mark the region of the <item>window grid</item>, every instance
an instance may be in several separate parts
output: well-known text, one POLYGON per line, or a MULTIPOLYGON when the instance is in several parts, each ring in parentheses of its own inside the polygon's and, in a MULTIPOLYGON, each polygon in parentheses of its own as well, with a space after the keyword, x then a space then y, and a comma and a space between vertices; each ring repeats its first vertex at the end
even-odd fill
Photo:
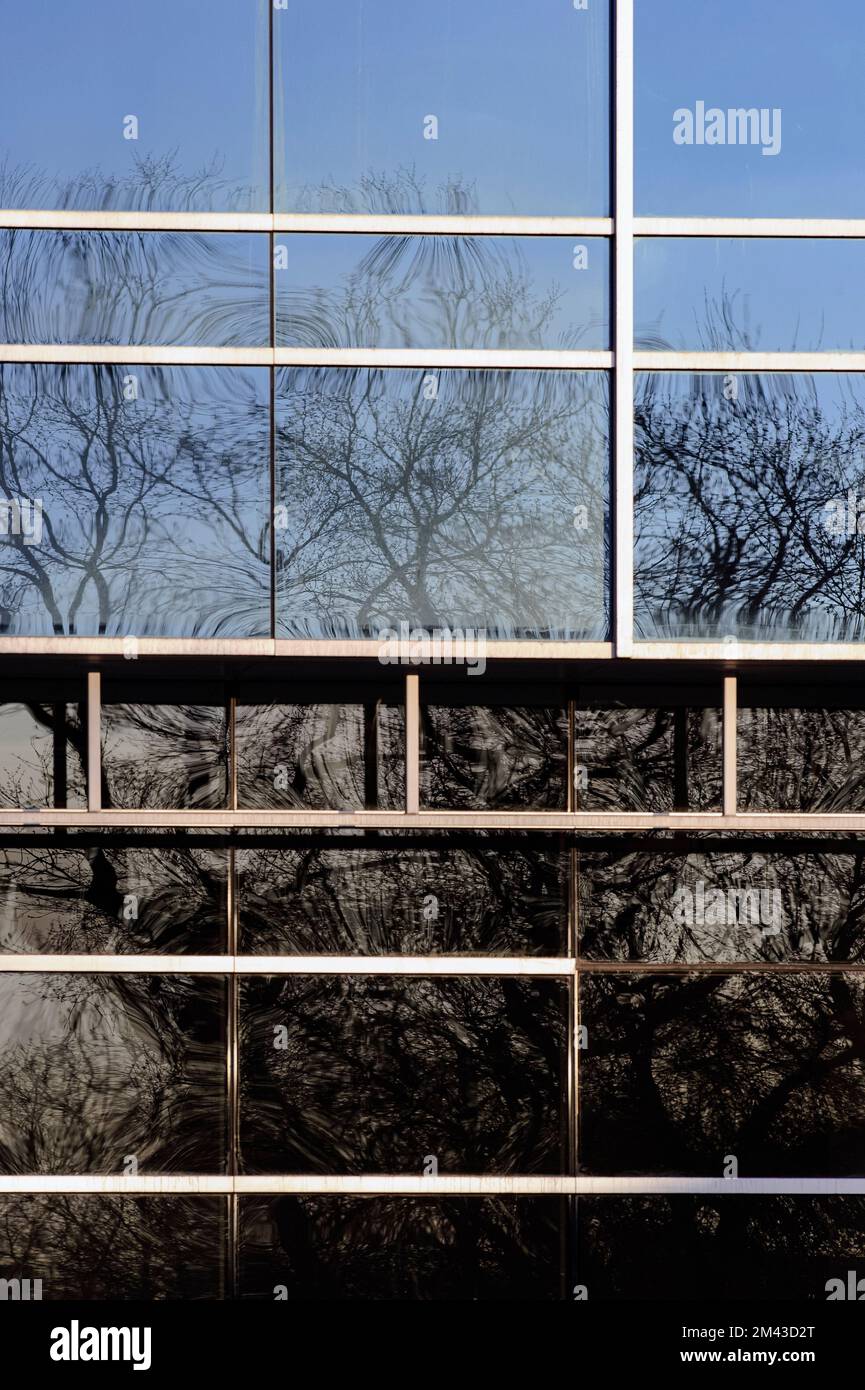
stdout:
MULTIPOLYGON (((276 367, 288 365, 597 369, 611 372, 613 392, 613 642, 491 641, 490 659, 609 661, 610 657, 737 664, 760 661, 856 661, 865 659, 865 647, 835 643, 638 641, 633 631, 633 372, 745 371, 774 372, 865 371, 865 352, 639 352, 634 350, 633 257, 636 237, 865 237, 865 219, 640 218, 633 209, 633 0, 614 0, 614 218, 102 212, 0 210, 0 228, 261 232, 270 235, 271 344, 275 342, 273 246, 279 233, 397 233, 435 235, 597 236, 613 240, 613 351, 522 351, 0 345, 0 362, 256 365, 270 368, 270 498, 274 497, 275 441, 273 402, 276 367)), ((26 1175, 0 1176, 0 1193, 224 1194, 230 1202, 229 1287, 236 1287, 238 1197, 255 1193, 363 1193, 431 1195, 653 1193, 745 1194, 865 1194, 865 1178, 727 1178, 482 1175, 241 1176, 238 1172, 238 977, 268 974, 547 976, 570 981, 569 1114, 572 1157, 579 1154, 579 982, 582 974, 808 973, 863 973, 865 965, 854 963, 653 964, 589 961, 574 955, 553 958, 300 956, 254 957, 239 955, 233 845, 229 849, 227 954, 218 956, 0 956, 0 970, 211 975, 228 977, 229 995, 226 1057, 230 1136, 227 1175, 26 1175)), ((100 672, 93 669, 87 679, 88 811, 0 811, 0 827, 162 828, 343 827, 408 829, 661 830, 865 831, 865 813, 740 813, 736 796, 736 677, 723 671, 723 810, 703 813, 588 813, 574 804, 572 737, 569 741, 568 810, 561 812, 422 812, 419 797, 419 676, 406 677, 406 784, 404 812, 259 812, 238 810, 236 744, 232 736, 230 809, 223 811, 106 811, 101 806, 100 672)), ((141 656, 359 658, 377 655, 377 642, 271 639, 139 639, 141 656)), ((1 637, 0 654, 121 655, 123 638, 1 637)), ((275 559, 271 526, 271 633, 275 633, 275 559)), ((571 950, 575 943, 574 848, 571 854, 571 950)), ((271 161, 273 154, 273 101, 271 60, 271 161)))

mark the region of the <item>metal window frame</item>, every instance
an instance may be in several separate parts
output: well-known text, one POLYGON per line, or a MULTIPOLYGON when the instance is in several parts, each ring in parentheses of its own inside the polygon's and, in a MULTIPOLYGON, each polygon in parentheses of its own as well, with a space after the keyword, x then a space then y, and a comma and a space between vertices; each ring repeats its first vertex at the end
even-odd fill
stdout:
MULTIPOLYGON (((716 813, 461 812, 420 809, 419 752, 420 687, 417 673, 406 675, 406 806, 403 812, 254 812, 233 808, 225 811, 114 811, 102 808, 100 671, 87 676, 87 810, 1 810, 0 827, 161 828, 356 828, 585 831, 696 830, 865 832, 865 814, 741 813, 736 798, 736 678, 732 671, 747 663, 865 661, 865 644, 636 640, 633 611, 633 389, 635 372, 865 372, 865 353, 641 352, 634 349, 634 241, 639 237, 865 238, 865 219, 635 217, 633 181, 634 45, 633 0, 613 0, 613 217, 424 216, 367 214, 194 213, 0 209, 0 228, 148 232, 280 233, 599 237, 612 240, 612 348, 607 351, 393 350, 276 348, 273 344, 232 348, 0 344, 0 362, 256 366, 320 365, 418 368, 600 370, 612 375, 612 501, 614 544, 612 637, 604 642, 489 641, 489 660, 608 662, 612 657, 646 661, 719 663, 723 685, 723 810, 716 813)), ((216 1194, 291 1193, 413 1195, 697 1193, 718 1195, 865 1194, 865 1178, 724 1178, 479 1175, 242 1176, 228 1175, 0 1175, 0 1194, 216 1194)), ((865 966, 809 963, 680 965, 584 961, 578 958, 239 956, 232 927, 229 954, 217 956, 0 956, 0 972, 174 973, 228 977, 298 973, 412 976, 516 976, 564 978, 572 982, 574 1025, 569 1057, 572 1104, 576 1125, 579 1057, 576 1030, 579 976, 588 973, 695 973, 700 971, 855 972, 865 966)), ((379 652, 375 640, 279 639, 275 637, 244 639, 138 638, 139 657, 369 659, 379 652)), ((82 657, 95 660, 123 655, 124 638, 0 636, 0 656, 82 657)), ((237 1061, 229 1041, 228 1086, 236 1088, 237 1061)), ((398 651, 409 662, 410 645, 398 651)))

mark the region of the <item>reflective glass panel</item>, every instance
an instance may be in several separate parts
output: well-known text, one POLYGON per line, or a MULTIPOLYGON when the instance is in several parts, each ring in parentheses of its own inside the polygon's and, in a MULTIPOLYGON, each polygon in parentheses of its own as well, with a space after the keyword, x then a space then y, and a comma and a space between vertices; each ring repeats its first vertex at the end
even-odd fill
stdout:
POLYGON ((268 206, 268 123, 267 92, 268 0, 209 0, 205 21, 198 0, 148 0, 119 14, 115 0, 87 0, 86 4, 58 5, 48 0, 28 0, 28 4, 4 6, 0 79, 0 207, 193 211, 266 211, 268 206))
POLYGON ((268 635, 269 629, 268 375, 266 369, 4 364, 0 368, 0 631, 26 635, 215 636, 268 635))
POLYGON ((305 0, 274 12, 276 129, 275 206, 280 211, 551 215, 606 215, 609 210, 609 6, 601 0, 579 10, 558 0, 473 0, 472 5, 446 0, 433 9, 387 0, 332 0, 327 6, 305 0))
POLYGON ((301 368, 278 372, 277 419, 277 636, 375 637, 387 642, 416 629, 469 629, 482 637, 605 638, 608 625, 609 424, 606 376, 602 373, 561 371, 480 372, 301 368))

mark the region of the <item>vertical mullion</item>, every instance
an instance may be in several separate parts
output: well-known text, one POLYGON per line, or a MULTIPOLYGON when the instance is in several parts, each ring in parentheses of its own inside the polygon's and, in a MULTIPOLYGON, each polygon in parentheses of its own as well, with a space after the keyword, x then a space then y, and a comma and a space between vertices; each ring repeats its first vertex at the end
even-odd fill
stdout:
POLYGON ((723 751, 722 764, 723 814, 727 816, 735 816, 737 808, 737 676, 724 676, 723 699, 722 742, 723 751))
POLYGON ((615 570, 613 590, 615 607, 614 638, 616 656, 624 657, 633 655, 633 476, 634 423, 633 374, 634 303, 633 238, 634 199, 633 184, 633 0, 614 0, 614 278, 613 295, 615 304, 613 410, 614 465, 614 544, 615 570))
POLYGON ((89 812, 99 812, 102 808, 101 781, 101 673, 97 670, 87 672, 87 792, 89 812))
POLYGON ((406 812, 410 814, 419 811, 420 736, 419 677, 417 673, 407 673, 405 680, 405 756, 406 812))

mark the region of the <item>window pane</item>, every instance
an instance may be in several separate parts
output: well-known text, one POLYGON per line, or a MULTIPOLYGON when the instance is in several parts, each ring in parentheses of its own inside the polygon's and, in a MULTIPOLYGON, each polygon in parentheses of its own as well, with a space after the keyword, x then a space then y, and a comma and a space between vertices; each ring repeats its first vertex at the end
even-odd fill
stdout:
POLYGON ((186 1172, 223 1173, 226 1169, 225 1023, 227 986, 223 980, 201 977, 10 972, 0 974, 0 1166, 3 1173, 114 1174, 186 1172))
POLYGON ((221 1299, 226 1296, 226 1227, 224 1199, 211 1197, 52 1195, 0 1195, 0 1265, 6 1278, 42 1279, 42 1301, 127 1300, 145 1301, 221 1299))
POLYGON ((241 1198, 240 1297, 272 1302, 278 1289, 280 1298, 297 1299, 423 1300, 532 1299, 556 1300, 569 1295, 561 1253, 569 1230, 567 1202, 554 1197, 419 1198, 345 1197, 241 1198))
POLYGON ((519 808, 534 809, 563 809, 566 805, 568 719, 566 709, 535 706, 450 706, 426 704, 422 707, 421 746, 421 798, 425 807, 480 810, 519 808))
POLYGON ((649 638, 694 638, 791 641, 861 640, 865 630, 861 583, 865 541, 865 483, 861 452, 865 407, 858 377, 844 374, 790 375, 657 373, 640 376, 636 389, 636 616, 639 635, 649 638))
POLYGON ((587 1031, 587 1045, 580 1055, 580 1162, 585 1172, 722 1176, 731 1156, 742 1176, 858 1175, 865 1165, 865 1101, 860 1054, 860 1020, 865 999, 861 975, 740 974, 581 977, 580 1021, 587 1031))
MULTIPOLYGON (((827 685, 822 682, 820 690, 806 694, 807 704, 790 705, 791 691, 745 685, 740 694, 737 715, 739 805, 741 809, 822 812, 844 811, 865 812, 865 708, 838 708, 827 703, 827 685), (768 694, 771 708, 762 704, 768 694)), ((841 695, 846 700, 856 697, 850 689, 841 695)))
POLYGON ((808 846, 786 845, 782 837, 769 837, 743 844, 713 840, 711 849, 698 839, 683 847, 629 839, 603 850, 586 845, 578 851, 577 890, 580 954, 587 958, 675 963, 789 961, 816 962, 865 960, 865 885, 863 852, 822 842, 808 846))
POLYGON ((0 632, 29 635, 250 636, 269 634, 268 375, 266 369, 188 368, 5 364, 0 373, 0 632))
POLYGON ((246 1173, 422 1173, 431 1156, 442 1173, 557 1173, 567 1170, 566 1092, 568 1015, 568 986, 559 980, 301 976, 240 979, 241 1166, 246 1173))
POLYGON ((11 681, 1 689, 6 698, 0 702, 0 807, 25 809, 62 808, 78 809, 86 806, 86 732, 82 702, 83 684, 73 679, 49 681, 11 681))
POLYGON ((9 343, 175 344, 221 346, 269 343, 268 237, 259 235, 231 234, 9 230, 0 232, 0 338, 9 343))
POLYGON ((404 841, 363 848, 301 843, 291 848, 244 848, 236 852, 240 953, 276 954, 421 955, 431 954, 556 955, 567 953, 568 891, 566 851, 481 841, 468 847, 416 847, 404 841))
POLYGON ((609 208, 609 6, 599 2, 580 12, 558 0, 535 0, 529 8, 519 0, 476 0, 471 6, 448 0, 433 9, 382 0, 372 7, 359 0, 334 0, 326 6, 306 2, 274 13, 276 56, 276 140, 275 207, 281 211, 554 215, 607 215, 609 208))
POLYGON ((124 13, 120 23, 115 0, 88 0, 87 5, 56 5, 45 0, 33 0, 4 14, 4 38, 0 59, 0 207, 195 211, 266 210, 268 205, 267 106, 260 94, 267 58, 267 1, 210 0, 205 24, 197 0, 151 0, 124 13))
POLYGON ((403 707, 385 703, 372 692, 368 704, 307 703, 237 703, 235 720, 238 766, 238 803, 241 808, 376 809, 404 809, 405 799, 404 720, 403 707))
POLYGON ((0 849, 0 953, 213 954, 226 950, 227 851, 119 846, 104 838, 85 848, 71 848, 53 838, 37 844, 31 836, 24 842, 9 842, 0 849))
POLYGON ((859 1196, 677 1196, 597 1197, 578 1198, 578 1276, 591 1300, 702 1300, 714 1304, 737 1300, 826 1300, 831 1279, 841 1279, 846 1291, 848 1271, 865 1262, 865 1199, 859 1196))
POLYGON ((729 0, 724 6, 687 4, 684 0, 653 0, 635 7, 636 117, 635 123, 636 205, 638 214, 803 217, 861 217, 865 211, 865 189, 862 178, 860 53, 855 38, 861 27, 861 9, 855 0, 836 0, 821 7, 818 24, 810 0, 729 0))
POLYGON ((626 693, 616 688, 582 687, 574 711, 574 808, 585 811, 626 811, 721 810, 721 710, 707 703, 720 692, 697 688, 689 691, 681 679, 673 685, 655 688, 641 680, 639 688, 640 706, 630 703, 637 697, 633 687, 626 693))
POLYGON ((335 347, 550 349, 606 349, 609 345, 609 247, 605 240, 556 237, 375 236, 330 234, 323 236, 299 235, 281 239, 276 251, 277 345, 335 347), (280 266, 280 246, 285 254, 285 269, 280 266))
POLYGON ((638 239, 635 247, 636 345, 644 350, 771 351, 864 350, 862 286, 865 269, 865 244, 861 240, 679 237, 638 239))
POLYGON ((277 632, 280 636, 388 637, 409 628, 468 628, 491 637, 606 638, 608 623, 609 440, 607 382, 603 372, 475 372, 302 368, 278 373, 277 632))
POLYGON ((176 809, 184 808, 203 809, 223 807, 228 804, 229 762, 227 710, 216 692, 186 687, 190 695, 198 693, 203 702, 184 705, 123 702, 123 687, 107 690, 102 715, 103 808, 176 809))

